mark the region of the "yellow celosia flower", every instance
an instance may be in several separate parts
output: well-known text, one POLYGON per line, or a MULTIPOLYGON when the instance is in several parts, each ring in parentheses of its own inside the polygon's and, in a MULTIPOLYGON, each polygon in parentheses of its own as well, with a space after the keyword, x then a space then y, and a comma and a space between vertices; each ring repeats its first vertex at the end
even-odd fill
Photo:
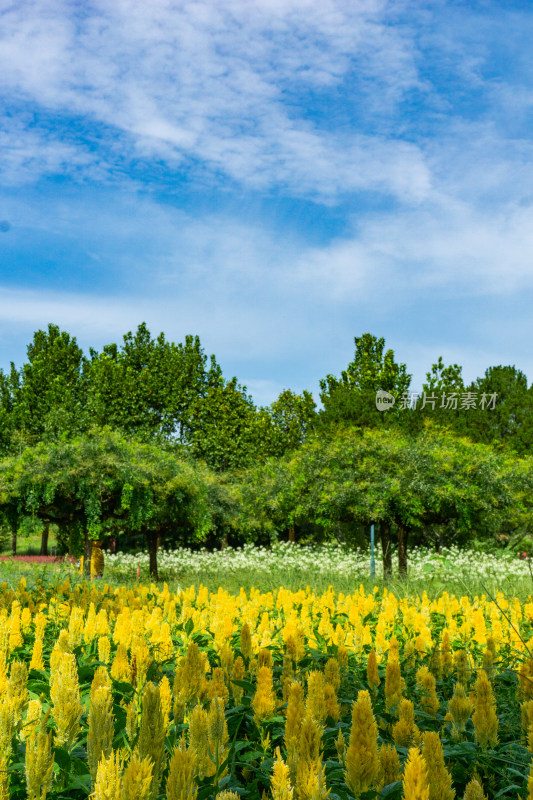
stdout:
POLYGON ((73 607, 70 612, 68 632, 68 637, 69 647, 73 648, 79 645, 82 639, 84 626, 84 613, 82 608, 73 607))
POLYGON ((378 779, 380 766, 377 741, 378 731, 369 694, 367 690, 360 690, 357 699, 352 708, 352 724, 349 742, 345 758, 345 779, 348 786, 356 797, 362 792, 374 787, 378 779))
POLYGON ((30 609, 26 607, 22 609, 21 616, 21 627, 24 633, 28 633, 31 629, 32 619, 32 615, 30 609))
POLYGON ((324 688, 326 708, 326 716, 332 719, 336 723, 340 717, 340 710, 335 689, 331 684, 326 684, 324 688))
POLYGON ((246 659, 250 659, 252 655, 252 643, 251 632, 249 624, 245 622, 241 630, 240 639, 240 649, 242 656, 246 659))
POLYGON ((144 639, 139 636, 132 637, 131 651, 132 659, 131 668, 133 672, 133 665, 135 665, 135 672, 131 679, 132 684, 137 684, 142 685, 146 677, 152 658, 149 647, 144 639))
POLYGON ((42 640, 43 638, 47 622, 47 617, 40 610, 36 615, 34 619, 35 629, 35 640, 42 640))
POLYGON ((327 684, 331 685, 336 694, 338 692, 341 682, 339 661, 335 658, 330 658, 326 663, 324 670, 324 678, 327 684))
POLYGON ((456 651, 454 658, 457 678, 457 682, 463 684, 466 688, 470 680, 472 672, 471 668, 470 659, 467 653, 464 649, 456 651))
POLYGON ((399 662, 395 659, 392 660, 389 658, 386 665, 385 684, 385 693, 386 707, 389 712, 394 713, 398 707, 402 696, 402 680, 399 662))
POLYGON ((530 772, 529 770, 527 789, 528 787, 528 794, 526 800, 533 800, 533 762, 530 766, 530 772))
POLYGON ((9 650, 11 652, 18 647, 23 645, 24 641, 21 630, 21 609, 19 601, 13 601, 12 610, 10 621, 9 650))
POLYGON ((118 681, 124 681, 129 679, 130 675, 130 663, 127 654, 127 648, 125 644, 119 642, 116 652, 110 671, 111 677, 118 681))
POLYGON ((126 723, 125 727, 128 740, 131 746, 137 736, 139 717, 139 710, 135 698, 125 705, 126 711, 126 723))
POLYGON ((441 663, 442 673, 446 676, 452 672, 453 668, 453 659, 450 646, 450 637, 448 629, 444 629, 442 633, 441 648, 441 663))
POLYGON ((187 748, 183 737, 179 744, 174 748, 169 764, 169 772, 166 785, 166 796, 167 800, 194 800, 197 793, 197 787, 195 779, 197 772, 198 755, 193 745, 187 748))
POLYGON ((367 662, 367 668, 366 672, 369 689, 373 697, 375 697, 381 681, 379 676, 377 659, 375 650, 373 647, 370 651, 367 662))
POLYGON ((274 696, 272 669, 263 665, 257 671, 257 682, 256 691, 252 699, 252 706, 254 713, 254 719, 258 725, 273 716, 276 704, 275 694, 274 696))
POLYGON ((306 714, 301 725, 299 737, 295 749, 288 750, 288 764, 292 783, 295 785, 296 793, 299 798, 307 797, 306 793, 316 782, 312 771, 316 769, 316 764, 320 759, 321 738, 323 729, 314 718, 306 714))
POLYGON ((214 698, 211 702, 208 716, 209 748, 211 763, 208 767, 207 775, 216 775, 219 779, 228 773, 227 765, 222 771, 221 766, 226 759, 227 755, 227 743, 229 739, 223 704, 219 698, 214 698))
POLYGON ((88 717, 87 758, 93 786, 96 779, 98 765, 102 758, 106 758, 111 754, 114 729, 113 703, 110 688, 104 685, 96 687, 93 694, 91 690, 91 700, 88 717))
POLYGON ((244 662, 241 656, 238 656, 235 660, 233 665, 231 677, 231 690, 236 703, 239 703, 244 693, 244 689, 232 681, 241 681, 244 679, 246 672, 244 662))
POLYGON ((454 728, 458 735, 464 731, 466 723, 470 717, 472 712, 472 704, 466 694, 465 687, 460 683, 456 683, 454 689, 454 693, 448 704, 448 709, 452 716, 454 728))
POLYGON ((279 748, 277 748, 275 753, 276 757, 273 767, 273 771, 271 781, 271 788, 273 800, 292 800, 293 794, 293 788, 291 783, 289 767, 285 763, 281 757, 279 748))
POLYGON ((36 639, 34 643, 32 651, 32 655, 29 666, 29 670, 43 670, 45 665, 43 659, 43 644, 42 639, 36 639))
POLYGON ((229 697, 229 691, 225 682, 223 669, 219 667, 215 667, 213 670, 212 679, 209 681, 207 694, 210 700, 217 696, 224 701, 229 697))
POLYGON ((524 733, 523 740, 530 752, 533 752, 533 700, 527 700, 521 704, 521 720, 523 735, 524 733))
POLYGON ((482 748, 494 747, 498 740, 498 718, 496 712, 496 707, 492 687, 485 671, 481 670, 474 687, 475 695, 474 712, 472 716, 474 727, 475 738, 482 748))
POLYGON ((296 768, 298 745, 302 722, 305 714, 304 695, 304 690, 302 685, 297 682, 293 682, 289 690, 284 738, 287 751, 288 762, 291 773, 291 779, 294 784, 296 776, 296 768))
POLYGON ((299 765, 299 773, 297 781, 298 796, 299 800, 327 800, 331 790, 327 790, 324 766, 320 759, 310 762, 302 762, 301 770, 299 765))
POLYGON ((31 699, 29 702, 25 721, 21 730, 21 738, 26 739, 32 731, 36 729, 37 725, 41 718, 42 714, 42 707, 41 702, 37 699, 31 699))
POLYGON ((463 796, 463 800, 487 800, 487 796, 484 794, 482 784, 474 777, 467 785, 463 796))
POLYGON ((138 743, 139 755, 141 759, 150 758, 153 766, 152 784, 149 797, 154 800, 157 796, 164 766, 164 742, 166 727, 160 700, 159 687, 150 682, 145 685, 142 697, 142 712, 138 743))
POLYGON ((344 767, 345 765, 346 749, 346 743, 341 729, 339 731, 337 738, 335 741, 335 745, 338 757, 339 763, 344 767))
POLYGON ((28 800, 44 800, 48 791, 51 789, 53 764, 54 758, 52 751, 52 732, 46 733, 44 720, 41 725, 32 727, 26 740, 25 765, 26 784, 28 800))
MULTIPOLYGON (((3 754, 0 752, 0 800, 10 800, 9 779, 9 774, 7 762, 3 754)), ((28 795, 28 800, 35 800, 29 794, 28 795)))
POLYGON ((53 706, 52 714, 56 724, 55 745, 66 746, 68 750, 73 746, 80 729, 80 720, 83 710, 80 699, 80 693, 77 668, 75 656, 66 652, 61 652, 58 659, 57 667, 53 674, 50 692, 50 696, 53 706))
POLYGON ((423 743, 422 752, 427 768, 429 787, 429 800, 454 800, 456 792, 452 787, 452 778, 445 765, 442 745, 438 733, 429 731, 424 733, 422 739, 423 743))
POLYGON ((152 781, 152 761, 148 758, 141 759, 137 751, 134 752, 123 773, 121 783, 121 800, 148 800, 152 781))
POLYGON ((268 649, 264 648, 260 650, 258 656, 257 667, 259 668, 263 666, 267 667, 272 668, 273 664, 272 657, 272 652, 268 649))
POLYGON ((429 790, 427 769, 425 761, 418 748, 410 748, 405 768, 402 783, 404 800, 429 800, 429 790))
POLYGON ((226 642, 221 648, 220 652, 220 656, 221 666, 223 670, 226 681, 229 682, 230 677, 231 677, 234 660, 234 654, 232 648, 226 642))
POLYGON ((60 632, 59 636, 54 645, 50 657, 50 681, 53 682, 56 671, 57 671, 62 658, 63 654, 71 652, 68 641, 68 635, 67 631, 63 629, 60 632))
POLYGON ((160 702, 167 731, 170 723, 170 713, 173 704, 172 691, 170 687, 170 683, 168 678, 165 674, 159 684, 160 702))
POLYGON ((522 696, 526 700, 533 699, 533 659, 530 658, 520 666, 518 674, 522 696))
POLYGON ((327 715, 327 711, 325 691, 325 683, 324 674, 317 670, 313 670, 308 673, 308 688, 306 702, 306 712, 312 717, 321 725, 325 722, 327 715))
POLYGON ((204 662, 199 651, 198 646, 195 642, 191 642, 188 647, 185 657, 176 671, 173 690, 174 696, 174 715, 177 720, 182 720, 185 708, 192 708, 200 698, 205 675, 204 662))
POLYGON ((417 685, 422 694, 421 705, 422 710, 434 716, 439 708, 439 701, 436 692, 436 681, 434 675, 430 673, 427 667, 421 667, 416 674, 416 679, 417 685))
POLYGON ((122 787, 122 770, 123 762, 121 756, 118 752, 112 751, 107 758, 103 757, 98 766, 94 792, 90 800, 123 800, 122 787))
POLYGON ((400 780, 401 774, 400 760, 398 752, 394 746, 386 744, 382 744, 379 750, 379 780, 376 785, 376 789, 380 792, 383 787, 400 780))
POLYGON ((108 664, 110 659, 110 650, 111 644, 110 640, 108 636, 100 636, 98 639, 98 660, 105 664, 108 664))
POLYGON ((341 674, 342 675, 346 670, 348 666, 348 651, 347 647, 343 646, 339 646, 337 653, 337 658, 341 674))
POLYGON ((209 749, 209 726, 207 713, 200 705, 196 705, 192 711, 189 723, 189 743, 191 748, 195 751, 197 760, 197 770, 198 776, 202 781, 207 773, 210 761, 208 753, 209 749))
POLYGON ((414 705, 412 701, 402 698, 398 708, 399 718, 392 728, 392 734, 394 742, 397 746, 408 747, 418 743, 419 739, 419 730, 415 723, 414 710, 414 705))
POLYGON ((492 682, 494 678, 494 655, 493 650, 487 647, 483 653, 482 666, 486 673, 489 679, 492 682))
POLYGON ((27 667, 23 662, 15 661, 11 663, 10 676, 7 687, 7 695, 10 699, 12 703, 12 709, 15 727, 19 729, 22 722, 22 717, 28 703, 29 696, 27 686, 27 667))

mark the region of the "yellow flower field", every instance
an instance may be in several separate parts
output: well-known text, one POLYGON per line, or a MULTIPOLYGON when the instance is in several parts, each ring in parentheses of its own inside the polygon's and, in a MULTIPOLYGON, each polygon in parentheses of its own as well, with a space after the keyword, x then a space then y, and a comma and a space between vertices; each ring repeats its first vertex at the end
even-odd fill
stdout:
POLYGON ((529 777, 533 735, 533 600, 524 605, 500 594, 494 600, 443 595, 435 602, 423 597, 398 598, 386 591, 314 594, 311 590, 231 594, 191 588, 173 594, 154 585, 131 589, 64 582, 54 587, 38 584, 30 592, 22 579, 15 591, 2 584, 0 594, 0 799, 93 798, 97 800, 203 800, 207 799, 344 800, 381 797, 420 800, 533 797, 533 777, 529 777))

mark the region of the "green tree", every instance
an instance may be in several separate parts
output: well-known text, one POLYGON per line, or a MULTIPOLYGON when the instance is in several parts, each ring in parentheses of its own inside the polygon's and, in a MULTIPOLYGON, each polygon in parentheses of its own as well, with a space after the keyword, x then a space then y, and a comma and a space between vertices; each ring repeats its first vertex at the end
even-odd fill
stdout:
POLYGON ((443 361, 442 356, 439 356, 437 362, 433 364, 430 372, 426 373, 426 382, 423 386, 423 391, 428 394, 436 394, 440 396, 445 392, 460 392, 464 391, 464 384, 462 376, 462 366, 455 364, 446 366, 443 361))
POLYGON ((236 378, 226 381, 221 378, 209 386, 204 394, 193 399, 189 405, 188 414, 184 427, 186 443, 193 457, 203 461, 212 469, 218 472, 233 470, 250 466, 257 456, 256 411, 252 398, 246 393, 246 388, 239 385, 236 378))
POLYGON ((210 524, 205 470, 158 447, 122 437, 118 432, 102 429, 67 441, 41 442, 0 463, 0 507, 3 519, 17 525, 22 517, 35 517, 43 524, 57 524, 58 538, 72 550, 90 552, 90 541, 111 533, 122 536, 137 532, 145 536, 149 549, 151 574, 157 578, 157 548, 162 539, 189 541, 206 535, 210 524))
POLYGON ((468 390, 477 394, 476 408, 468 411, 465 415, 465 431, 475 441, 504 445, 519 454, 533 454, 533 382, 528 389, 527 376, 514 366, 495 366, 487 369, 483 377, 475 380, 468 390))
POLYGON ((2 399, 2 408, 9 412, 12 437, 17 433, 20 441, 32 444, 44 439, 51 440, 78 432, 87 425, 86 406, 86 360, 75 339, 55 325, 49 323, 47 331, 37 330, 27 350, 27 361, 18 373, 13 364, 9 377, 3 376, 1 381, 2 399))
POLYGON ((385 351, 385 339, 366 333, 359 337, 355 337, 355 358, 341 374, 340 379, 330 374, 320 381, 320 398, 324 407, 320 415, 322 422, 326 425, 345 422, 365 427, 390 425, 391 415, 395 416, 397 407, 390 412, 384 413, 377 411, 375 404, 376 392, 381 389, 392 394, 398 399, 407 391, 410 385, 411 375, 407 373, 406 364, 397 363, 392 349, 385 351))
POLYGON ((523 481, 532 467, 517 466, 520 462, 509 455, 496 453, 492 448, 429 427, 418 437, 407 436, 397 428, 386 430, 340 427, 329 437, 312 437, 279 468, 270 466, 270 475, 264 470, 247 507, 255 510, 256 523, 266 529, 265 519, 276 529, 282 516, 301 525, 315 523, 334 535, 337 523, 368 526, 373 522, 378 524, 382 539, 385 574, 390 573, 390 536, 397 536, 399 573, 403 576, 407 573, 408 541, 410 533, 422 534, 431 525, 452 525, 455 530, 466 535, 476 530, 496 530, 516 517, 516 508, 532 509, 523 481), (521 474, 522 485, 516 477, 521 474))
POLYGON ((312 429, 316 419, 316 405, 311 393, 305 390, 300 395, 289 389, 282 391, 276 400, 266 409, 269 414, 273 427, 273 445, 271 449, 272 454, 281 455, 300 446, 312 429))
POLYGON ((100 354, 92 348, 89 379, 88 407, 92 423, 98 426, 107 424, 126 433, 147 440, 153 439, 186 441, 189 435, 190 408, 198 399, 207 395, 209 388, 221 380, 221 371, 213 355, 209 364, 198 337, 187 336, 183 344, 167 343, 163 332, 154 340, 144 322, 134 334, 130 332, 124 336, 121 349, 115 344, 106 345, 100 354))

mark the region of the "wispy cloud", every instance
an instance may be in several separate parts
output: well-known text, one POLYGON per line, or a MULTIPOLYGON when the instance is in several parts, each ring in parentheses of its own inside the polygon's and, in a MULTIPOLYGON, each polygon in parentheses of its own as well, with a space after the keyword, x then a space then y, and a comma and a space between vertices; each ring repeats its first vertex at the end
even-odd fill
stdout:
MULTIPOLYGON (((402 99, 404 92, 419 84, 410 39, 387 24, 388 3, 370 1, 351 5, 334 0, 318 4, 297 0, 282 3, 233 1, 223 4, 199 1, 187 4, 162 1, 143 4, 128 0, 112 4, 95 2, 84 6, 58 0, 36 0, 6 7, 1 16, 0 82, 8 99, 25 99, 40 111, 86 118, 108 127, 102 143, 116 148, 116 135, 127 159, 164 159, 173 170, 190 169, 199 161, 214 180, 217 172, 257 189, 283 185, 292 193, 331 198, 342 192, 370 189, 410 200, 425 196, 431 179, 418 146, 393 135, 375 136, 337 126, 334 120, 309 120, 307 105, 311 94, 320 103, 321 95, 342 85, 346 79, 356 79, 369 110, 378 102, 390 109, 402 99)), ((59 148, 58 132, 32 120, 31 135, 43 141, 34 149, 40 153, 43 171, 72 172, 90 153, 82 134, 79 138, 80 155, 68 164, 69 150, 59 148)), ((13 155, 6 171, 7 180, 18 177, 13 155)), ((19 169, 27 173, 24 158, 19 158, 19 169)))
POLYGON ((326 371, 342 368, 351 356, 352 337, 366 330, 396 338, 407 349, 409 336, 418 364, 441 353, 474 366, 476 347, 483 367, 514 352, 533 378, 533 365, 525 343, 531 339, 531 319, 523 300, 533 293, 533 143, 531 133, 533 57, 524 37, 532 14, 519 3, 446 4, 411 0, 275 0, 107 1, 35 0, 0 2, 0 177, 0 218, 10 226, 0 240, 6 256, 0 267, 0 339, 55 321, 98 347, 144 320, 176 340, 193 331, 263 397, 281 385, 307 386, 326 371), (424 320, 427 351, 419 350, 412 319, 424 320), (453 330, 469 321, 468 341, 459 342, 453 330), (489 322, 500 313, 500 330, 492 332, 489 322), (430 327, 435 319, 445 320, 439 331, 430 327), (320 232, 310 229, 322 214, 320 232), (33 291, 20 288, 29 277, 33 291))

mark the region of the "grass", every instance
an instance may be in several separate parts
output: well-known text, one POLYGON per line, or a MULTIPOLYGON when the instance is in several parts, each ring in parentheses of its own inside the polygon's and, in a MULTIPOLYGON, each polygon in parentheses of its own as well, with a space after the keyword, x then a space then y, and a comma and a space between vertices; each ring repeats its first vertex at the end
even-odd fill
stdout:
MULTIPOLYGON (((226 576, 201 574, 192 568, 180 574, 179 579, 167 581, 171 592, 191 586, 204 586, 211 592, 216 592, 220 586, 235 596, 242 589, 249 595, 252 589, 262 592, 273 592, 282 587, 295 591, 308 588, 317 594, 321 594, 331 588, 337 593, 352 594, 362 586, 367 594, 376 588, 380 594, 385 588, 397 596, 422 596, 425 591, 430 600, 437 599, 444 591, 459 596, 494 598, 499 590, 509 597, 517 597, 522 604, 533 596, 533 581, 520 579, 508 580, 503 585, 490 580, 465 582, 459 579, 446 581, 441 578, 407 579, 402 580, 394 577, 386 583, 380 580, 372 581, 368 578, 354 581, 344 578, 337 579, 333 576, 319 579, 309 572, 287 575, 275 571, 267 575, 248 569, 243 569, 226 576)), ((13 589, 24 576, 29 588, 39 581, 52 584, 69 576, 72 584, 80 582, 83 578, 76 567, 68 564, 34 564, 17 561, 0 562, 0 581, 6 581, 13 589)), ((139 582, 135 579, 117 580, 109 573, 94 581, 97 586, 107 584, 132 588, 139 582)), ((139 583, 151 583, 145 579, 139 583)), ((158 581, 161 587, 164 581, 158 581)))
MULTIPOLYGON (((190 569, 181 574, 179 580, 168 582, 169 590, 174 591, 178 588, 205 586, 210 592, 216 592, 220 586, 233 594, 238 594, 241 588, 249 594, 252 588, 261 592, 275 591, 281 586, 292 591, 308 588, 320 595, 331 587, 336 593, 353 594, 361 585, 368 594, 376 587, 380 593, 385 588, 397 596, 421 596, 425 591, 430 600, 437 599, 444 591, 461 596, 480 597, 484 595, 488 598, 503 590, 506 596, 515 596, 524 604, 533 593, 533 582, 529 580, 507 580, 503 586, 495 581, 477 581, 465 582, 460 580, 448 581, 441 579, 401 579, 394 577, 388 581, 366 579, 354 581, 344 578, 318 578, 310 572, 288 575, 278 572, 273 572, 267 576, 263 573, 254 573, 251 569, 243 570, 225 576, 219 575, 211 576, 200 573, 196 570, 190 569)), ((103 582, 114 583, 112 576, 104 574, 103 582)), ((138 581, 130 580, 117 583, 133 586, 138 581)))
MULTIPOLYGON (((351 577, 336 574, 334 570, 319 573, 308 566, 270 569, 254 569, 251 565, 224 568, 224 559, 220 558, 220 567, 210 570, 200 568, 192 563, 180 569, 179 574, 167 581, 170 591, 175 591, 180 588, 205 586, 210 592, 216 592, 220 586, 232 594, 238 594, 241 588, 248 594, 253 589, 263 592, 272 592, 282 587, 295 591, 308 588, 319 595, 331 588, 337 593, 352 594, 362 586, 367 594, 376 588, 380 593, 385 588, 398 596, 421 596, 425 592, 431 600, 440 596, 443 592, 471 598, 485 596, 489 599, 501 591, 507 596, 517 597, 524 604, 533 594, 533 579, 529 574, 524 577, 487 575, 483 580, 469 576, 462 576, 458 570, 446 570, 437 574, 433 571, 401 579, 395 574, 386 582, 378 578, 371 580, 370 575, 351 577)), ((69 575, 73 583, 83 579, 75 566, 65 564, 29 564, 16 560, 0 562, 0 582, 5 581, 13 588, 23 576, 30 587, 38 580, 44 583, 54 583, 69 575)), ((96 580, 97 585, 102 584, 135 586, 138 582, 135 576, 114 575, 112 570, 106 568, 103 578, 96 580)), ((40 537, 34 536, 19 541, 21 546, 17 549, 19 555, 39 553, 40 537)), ((151 583, 151 578, 142 573, 140 583, 151 583)), ((51 539, 49 548, 51 553, 55 542, 51 539)), ((8 549, 0 555, 12 555, 8 549)))
MULTIPOLYGON (((32 534, 27 536, 17 538, 17 555, 39 555, 41 546, 41 534, 32 534)), ((0 556, 12 556, 11 540, 7 539, 0 543, 0 556)), ((48 551, 50 555, 55 555, 56 545, 56 541, 52 532, 50 532, 48 543, 48 551)))

